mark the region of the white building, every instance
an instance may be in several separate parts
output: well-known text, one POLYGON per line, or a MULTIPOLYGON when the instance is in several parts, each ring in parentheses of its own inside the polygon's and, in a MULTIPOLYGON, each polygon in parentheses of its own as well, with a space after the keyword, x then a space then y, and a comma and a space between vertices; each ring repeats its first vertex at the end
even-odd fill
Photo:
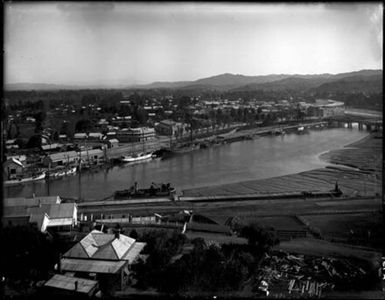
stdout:
POLYGON ((140 127, 138 128, 130 128, 126 130, 121 130, 117 132, 117 139, 121 142, 139 142, 151 140, 155 138, 156 134, 155 135, 155 130, 154 128, 144 127, 140 127))

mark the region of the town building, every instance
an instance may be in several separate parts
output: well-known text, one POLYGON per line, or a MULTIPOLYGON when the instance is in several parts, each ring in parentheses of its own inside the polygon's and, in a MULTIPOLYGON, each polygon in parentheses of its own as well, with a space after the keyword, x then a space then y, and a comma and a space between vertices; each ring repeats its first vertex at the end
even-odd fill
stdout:
POLYGON ((131 128, 124 130, 119 130, 117 133, 117 138, 120 142, 124 143, 137 142, 142 142, 155 139, 156 133, 155 135, 155 130, 154 128, 144 127, 141 127, 137 128, 131 128))
POLYGON ((88 134, 88 140, 92 140, 97 141, 101 140, 103 138, 103 134, 99 132, 92 132, 88 134))
POLYGON ((26 198, 25 202, 21 199, 17 201, 13 200, 8 200, 9 203, 14 204, 22 204, 20 205, 12 205, 4 206, 3 219, 2 217, 3 226, 32 225, 36 226, 39 231, 44 232, 48 231, 51 232, 64 232, 71 231, 77 224, 77 214, 78 212, 76 203, 48 203, 59 200, 56 197, 48 199, 40 199, 40 200, 32 198, 29 204, 26 198))
MULTIPOLYGON (((100 163, 104 161, 106 156, 106 154, 104 150, 98 149, 93 149, 89 150, 85 150, 80 152, 81 161, 83 162, 96 163, 100 163)), ((78 156, 79 158, 79 153, 78 156)))
POLYGON ((156 131, 159 135, 174 136, 182 136, 186 134, 187 132, 188 125, 184 123, 178 122, 176 122, 172 120, 167 119, 159 122, 156 127, 156 131))
POLYGON ((46 152, 53 151, 59 151, 63 146, 63 144, 57 143, 51 143, 53 144, 49 144, 43 145, 41 146, 41 150, 46 152))
POLYGON ((317 99, 315 105, 321 109, 321 116, 324 117, 328 117, 338 115, 343 115, 345 110, 344 102, 337 101, 326 99, 317 99))
POLYGON ((52 167, 58 166, 62 166, 68 164, 75 163, 79 161, 79 154, 75 151, 65 151, 67 152, 63 152, 53 153, 48 155, 43 158, 42 161, 43 165, 48 167, 49 165, 52 167))
POLYGON ((87 133, 75 133, 74 136, 74 140, 76 141, 80 141, 78 140, 82 141, 87 139, 87 133))
MULTIPOLYGON (((107 132, 105 137, 103 138, 107 139, 116 138, 117 134, 115 131, 111 131, 107 132)), ((115 127, 111 127, 111 130, 116 130, 116 129, 115 127)))
POLYGON ((108 147, 109 148, 115 148, 119 146, 119 140, 117 139, 108 139, 107 141, 106 139, 106 143, 108 147))
POLYGON ((60 262, 60 268, 62 272, 70 272, 78 274, 79 277, 97 280, 101 289, 106 288, 109 290, 123 290, 129 283, 130 267, 138 258, 146 243, 135 242, 136 240, 117 232, 110 234, 97 230, 93 230, 79 242, 64 254, 60 262), (96 275, 90 278, 90 274, 96 275))
POLYGON ((3 164, 3 166, 4 178, 8 179, 12 179, 18 177, 18 176, 22 176, 24 172, 25 166, 22 162, 17 159, 12 157, 12 158, 7 159, 3 164))

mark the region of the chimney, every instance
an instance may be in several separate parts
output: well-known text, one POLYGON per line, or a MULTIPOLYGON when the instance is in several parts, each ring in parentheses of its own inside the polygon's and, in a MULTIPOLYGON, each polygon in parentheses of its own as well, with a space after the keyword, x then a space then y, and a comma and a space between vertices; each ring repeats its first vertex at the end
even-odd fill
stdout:
POLYGON ((118 239, 120 238, 120 229, 119 229, 115 231, 115 238, 118 239))
POLYGON ((78 281, 75 281, 75 291, 77 291, 78 287, 78 281))

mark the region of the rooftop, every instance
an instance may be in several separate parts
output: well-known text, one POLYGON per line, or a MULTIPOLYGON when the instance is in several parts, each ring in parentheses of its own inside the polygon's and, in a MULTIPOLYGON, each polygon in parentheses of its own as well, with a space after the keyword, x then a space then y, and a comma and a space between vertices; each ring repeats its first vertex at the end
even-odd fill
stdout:
POLYGON ((118 237, 113 234, 107 234, 97 230, 93 230, 85 237, 68 251, 64 255, 64 257, 79 258, 105 259, 108 260, 120 260, 125 259, 125 257, 130 250, 132 246, 136 243, 135 239, 129 237, 121 234, 120 233, 118 237))
POLYGON ((94 260, 86 259, 81 259, 63 258, 61 261, 61 269, 65 271, 76 272, 96 273, 115 274, 120 271, 122 267, 124 267, 127 262, 125 260, 119 261, 94 260))
POLYGON ((56 219, 71 218, 74 216, 74 212, 76 205, 75 203, 62 203, 60 204, 44 204, 40 206, 36 207, 32 207, 28 209, 29 213, 32 214, 47 213, 50 219, 56 219))
POLYGON ((3 203, 4 207, 23 206, 29 206, 27 207, 37 206, 40 204, 56 204, 61 203, 61 198, 58 196, 38 196, 40 197, 26 198, 22 197, 14 198, 4 198, 3 203))
POLYGON ((97 281, 81 278, 65 276, 66 275, 55 274, 54 276, 45 283, 45 286, 49 287, 75 291, 75 282, 77 282, 77 287, 76 292, 89 294, 94 288, 96 288, 98 284, 97 281))

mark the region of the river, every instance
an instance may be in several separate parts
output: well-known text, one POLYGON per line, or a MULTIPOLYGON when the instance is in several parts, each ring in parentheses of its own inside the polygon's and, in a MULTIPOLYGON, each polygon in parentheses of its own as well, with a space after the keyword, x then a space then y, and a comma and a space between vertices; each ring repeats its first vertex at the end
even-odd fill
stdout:
MULTIPOLYGON (((158 159, 134 165, 123 165, 97 171, 89 171, 52 181, 49 186, 49 194, 73 198, 82 198, 86 200, 95 200, 107 197, 117 190, 129 188, 136 180, 140 188, 149 187, 151 182, 162 183, 170 183, 180 191, 187 188, 191 188, 266 178, 296 173, 326 166, 326 162, 320 160, 319 156, 322 152, 340 148, 364 137, 369 133, 357 129, 339 128, 330 128, 321 130, 311 130, 307 133, 301 134, 292 133, 281 136, 265 136, 252 140, 247 140, 181 154, 162 160, 158 159)), ((48 184, 44 181, 19 186, 4 188, 5 197, 29 197, 34 193, 38 195, 48 195, 48 184)))

